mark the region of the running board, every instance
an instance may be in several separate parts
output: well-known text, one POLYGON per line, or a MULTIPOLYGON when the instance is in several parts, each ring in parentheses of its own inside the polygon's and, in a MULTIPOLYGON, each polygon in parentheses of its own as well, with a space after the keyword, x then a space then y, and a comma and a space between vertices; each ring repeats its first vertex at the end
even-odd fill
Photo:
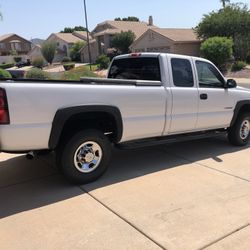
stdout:
POLYGON ((227 131, 224 129, 220 130, 212 131, 208 131, 201 133, 191 133, 179 135, 173 135, 161 137, 157 137, 153 138, 139 140, 121 143, 116 145, 117 148, 122 149, 134 149, 138 148, 147 147, 158 145, 167 144, 178 142, 182 142, 201 139, 214 137, 227 134, 227 131))

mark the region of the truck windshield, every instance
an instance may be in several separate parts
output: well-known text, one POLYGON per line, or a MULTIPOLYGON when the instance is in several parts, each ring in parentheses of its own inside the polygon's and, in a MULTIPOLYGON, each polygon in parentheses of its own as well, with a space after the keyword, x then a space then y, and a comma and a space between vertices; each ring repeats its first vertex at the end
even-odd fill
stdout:
POLYGON ((142 80, 161 81, 161 76, 160 72, 159 59, 157 58, 149 58, 142 57, 138 58, 130 58, 118 59, 114 60, 111 66, 108 76, 108 78, 119 79, 125 79, 142 80))

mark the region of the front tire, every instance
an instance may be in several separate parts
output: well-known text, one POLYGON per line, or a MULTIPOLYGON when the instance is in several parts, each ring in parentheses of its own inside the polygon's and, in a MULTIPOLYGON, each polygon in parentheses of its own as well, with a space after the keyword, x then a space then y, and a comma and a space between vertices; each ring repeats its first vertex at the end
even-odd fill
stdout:
POLYGON ((63 173, 72 183, 79 184, 85 184, 93 181, 100 177, 106 171, 111 154, 111 145, 107 137, 101 132, 97 130, 84 130, 76 133, 72 136, 62 142, 60 147, 57 152, 56 156, 57 158, 57 162, 63 173))
POLYGON ((240 114, 235 123, 231 128, 229 128, 228 134, 228 138, 231 144, 238 146, 244 146, 248 144, 250 139, 250 113, 243 113, 241 114, 240 114))

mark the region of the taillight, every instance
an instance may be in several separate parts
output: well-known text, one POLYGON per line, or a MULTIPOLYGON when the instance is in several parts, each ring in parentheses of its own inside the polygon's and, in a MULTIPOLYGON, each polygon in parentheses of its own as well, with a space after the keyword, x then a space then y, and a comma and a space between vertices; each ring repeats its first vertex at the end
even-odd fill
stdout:
POLYGON ((133 57, 140 57, 141 55, 141 53, 131 53, 130 56, 133 57))
POLYGON ((0 87, 0 125, 3 124, 8 124, 10 123, 8 107, 7 98, 6 94, 5 89, 1 89, 0 87))

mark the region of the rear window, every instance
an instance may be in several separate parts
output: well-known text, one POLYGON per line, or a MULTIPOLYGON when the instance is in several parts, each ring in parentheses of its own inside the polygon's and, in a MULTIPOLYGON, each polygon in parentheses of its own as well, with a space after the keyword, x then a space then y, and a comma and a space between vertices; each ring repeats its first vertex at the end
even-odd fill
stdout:
POLYGON ((159 63, 159 59, 157 58, 146 58, 140 57, 142 58, 127 58, 114 60, 110 69, 109 73, 108 78, 119 79, 125 79, 142 80, 161 81, 160 68, 159 63))

